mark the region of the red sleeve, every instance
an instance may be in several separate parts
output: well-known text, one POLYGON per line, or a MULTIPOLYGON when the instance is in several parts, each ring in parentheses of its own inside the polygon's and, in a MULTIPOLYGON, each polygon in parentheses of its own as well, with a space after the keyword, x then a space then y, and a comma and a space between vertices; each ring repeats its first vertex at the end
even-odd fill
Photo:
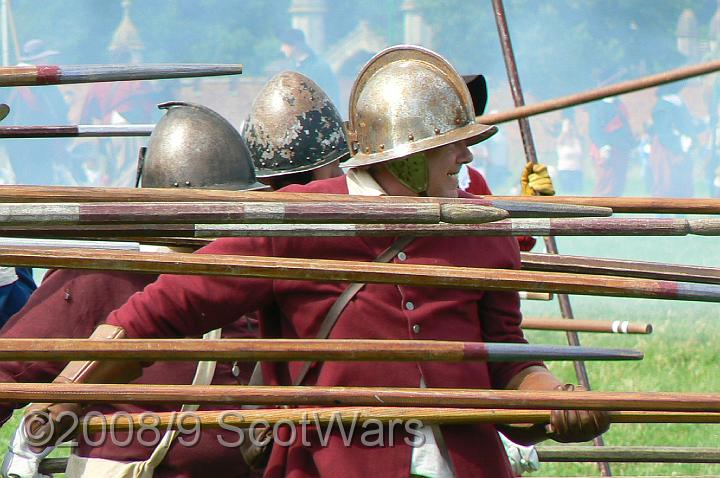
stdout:
MULTIPOLYGON (((233 322, 239 317, 264 307, 273 302, 273 281, 269 279, 198 275, 161 275, 157 281, 131 297, 126 304, 109 315, 107 322, 124 328, 130 337, 180 337, 197 335, 233 322)), ((273 256, 270 238, 262 237, 252 238, 221 238, 194 253, 200 254, 220 254, 273 256)))
POLYGON ((517 236, 516 238, 518 242, 520 250, 524 252, 530 251, 536 245, 537 241, 534 237, 530 236, 517 236))
MULTIPOLYGON (((97 271, 63 270, 53 270, 47 273, 40 287, 31 295, 27 304, 9 320, 0 332, 1 338, 87 338, 109 312, 123 304, 130 295, 154 280, 155 275, 97 271)), ((31 382, 43 383, 52 381, 66 365, 62 362, 24 361, 20 362, 4 361, 0 363, 0 382, 20 383, 31 382)), ((0 421, 11 416, 13 409, 25 406, 21 403, 2 403, 0 407, 0 421)))
MULTIPOLYGON (((489 291, 484 294, 479 304, 479 310, 482 323, 483 341, 488 342, 513 343, 527 343, 520 325, 522 317, 520 310, 520 304, 519 293, 512 291, 489 291)), ((504 389, 509 381, 522 370, 530 366, 543 365, 543 362, 531 361, 523 362, 489 362, 488 366, 493 388, 504 389)), ((519 251, 513 254, 512 269, 519 269, 520 265, 519 251)), ((508 240, 509 245, 513 242, 508 240)))

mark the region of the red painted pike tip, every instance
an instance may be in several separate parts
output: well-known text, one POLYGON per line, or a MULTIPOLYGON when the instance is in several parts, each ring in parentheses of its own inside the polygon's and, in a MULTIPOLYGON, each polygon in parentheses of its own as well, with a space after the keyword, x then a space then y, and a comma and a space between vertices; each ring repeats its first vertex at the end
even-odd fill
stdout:
POLYGON ((463 353, 466 360, 477 360, 484 361, 488 359, 489 355, 488 351, 484 344, 480 343, 464 343, 464 349, 463 353))
POLYGON ((61 71, 59 66, 53 65, 41 65, 36 67, 37 69, 37 84, 42 85, 48 85, 55 84, 59 83, 61 75, 61 71))

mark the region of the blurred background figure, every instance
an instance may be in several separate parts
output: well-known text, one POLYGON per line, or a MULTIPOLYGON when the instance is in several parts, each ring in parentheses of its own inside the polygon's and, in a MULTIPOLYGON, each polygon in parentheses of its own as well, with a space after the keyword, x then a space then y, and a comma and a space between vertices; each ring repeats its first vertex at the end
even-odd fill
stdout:
POLYGON ((720 135, 720 81, 716 76, 710 84, 708 99, 709 103, 709 116, 708 120, 710 131, 709 150, 709 156, 705 165, 705 169, 704 174, 707 182, 709 197, 720 197, 720 147, 719 143, 720 135))
POLYGON ((695 142, 696 127, 693 119, 686 105, 678 93, 682 85, 681 83, 671 83, 657 88, 658 100, 652 112, 652 123, 648 129, 651 144, 649 162, 649 171, 651 179, 651 195, 655 196, 678 197, 693 197, 693 158, 689 153, 695 142))
MULTIPOLYGON (((12 169, 12 175, 8 178, 17 184, 51 185, 60 183, 59 172, 67 165, 69 158, 64 146, 64 142, 50 139, 15 139, 2 141, 12 169)), ((5 90, 9 93, 6 101, 12 111, 3 123, 7 125, 57 125, 67 123, 68 107, 59 88, 49 85, 32 87, 17 87, 5 90)), ((48 48, 43 40, 33 39, 24 43, 18 66, 23 66, 52 63, 60 52, 48 48)))
POLYGON ((583 183, 583 175, 582 160, 584 153, 583 145, 573 120, 567 117, 562 120, 559 135, 556 142, 558 181, 559 189, 564 195, 578 195, 582 193, 583 183))
MULTIPOLYGON (((94 83, 89 87, 83 102, 80 115, 80 124, 125 124, 154 123, 159 117, 155 105, 163 101, 154 83, 146 81, 125 81, 121 82, 94 83)), ((132 186, 139 147, 146 142, 141 138, 105 138, 77 141, 74 151, 83 171, 73 171, 75 177, 80 177, 83 184, 101 186, 132 186)), ((108 47, 110 62, 114 64, 139 64, 143 62, 142 53, 145 48, 138 31, 130 17, 130 2, 125 0, 122 4, 124 10, 123 19, 115 31, 108 47)))
POLYGON ((281 50, 285 57, 292 62, 292 69, 307 76, 318 84, 328 95, 334 103, 337 103, 339 98, 339 88, 337 79, 328 63, 313 51, 306 42, 305 35, 301 29, 291 28, 280 33, 279 38, 281 42, 281 50))
POLYGON ((0 328, 17 312, 23 307, 36 287, 32 274, 32 269, 26 268, 0 267, 0 328))
POLYGON ((593 196, 621 196, 625 188, 629 158, 636 141, 630 126, 627 109, 618 97, 612 97, 604 99, 593 104, 591 109, 589 131, 592 144, 590 154, 595 164, 595 182, 593 196))

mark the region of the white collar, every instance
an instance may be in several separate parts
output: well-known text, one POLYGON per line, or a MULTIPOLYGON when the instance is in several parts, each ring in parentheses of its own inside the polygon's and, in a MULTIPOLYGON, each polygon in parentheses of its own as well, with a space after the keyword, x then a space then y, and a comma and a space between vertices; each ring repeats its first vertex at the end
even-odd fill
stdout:
POLYGON ((374 196, 388 195, 367 170, 361 169, 353 168, 348 170, 346 177, 346 181, 348 189, 348 193, 351 195, 374 196))

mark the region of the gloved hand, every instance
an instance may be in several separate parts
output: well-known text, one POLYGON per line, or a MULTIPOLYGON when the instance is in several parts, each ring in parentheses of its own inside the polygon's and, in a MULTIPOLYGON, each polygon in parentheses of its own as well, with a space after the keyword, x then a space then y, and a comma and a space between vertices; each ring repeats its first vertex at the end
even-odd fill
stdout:
POLYGON ((49 446, 55 446, 59 440, 66 441, 73 437, 86 406, 74 403, 36 403, 27 407, 21 425, 22 432, 25 443, 32 451, 37 452, 49 446))
POLYGON ((512 441, 500 432, 499 434, 502 442, 511 465, 512 470, 515 476, 520 476, 524 473, 538 471, 540 466, 539 459, 535 446, 523 446, 512 441))
MULTIPOLYGON (((76 430, 80 418, 86 406, 75 403, 38 403, 30 406, 26 409, 23 427, 27 442, 34 447, 36 452, 49 445, 55 445, 58 440, 68 440, 76 430)), ((52 383, 126 383, 139 377, 142 373, 141 363, 137 362, 113 361, 76 361, 68 363, 52 383)), ((89 339, 124 339, 127 335, 123 328, 107 324, 100 324, 91 335, 89 339)))
POLYGON ((30 446, 23 431, 25 426, 25 418, 23 418, 15 432, 8 447, 8 452, 5 454, 0 471, 1 478, 50 478, 50 476, 39 473, 39 467, 40 463, 55 447, 48 447, 39 452, 33 451, 33 447, 30 446))
MULTIPOLYGON (((551 416, 551 420, 550 424, 546 426, 546 432, 549 438, 561 443, 580 442, 588 441, 600 435, 609 429, 610 421, 608 413, 604 411, 590 410, 553 410, 551 416)), ((585 387, 569 384, 556 386, 556 390, 569 391, 585 391, 585 387)))
POLYGON ((554 186, 548 172, 547 165, 528 163, 523 170, 521 177, 521 189, 522 195, 531 196, 537 194, 539 195, 550 196, 555 194, 554 186))

